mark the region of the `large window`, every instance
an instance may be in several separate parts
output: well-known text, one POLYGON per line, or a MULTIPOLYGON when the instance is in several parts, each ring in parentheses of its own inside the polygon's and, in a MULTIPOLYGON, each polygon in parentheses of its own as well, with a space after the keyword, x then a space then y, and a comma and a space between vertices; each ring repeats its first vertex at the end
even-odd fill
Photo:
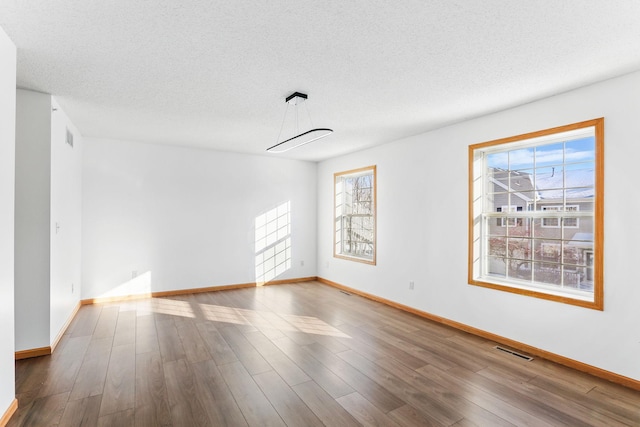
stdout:
POLYGON ((470 176, 469 213, 469 284, 533 296, 603 310, 603 144, 604 118, 469 146, 470 176))
POLYGON ((334 256, 338 257, 372 264, 376 263, 376 166, 371 166, 363 168, 334 174, 334 197, 335 201, 334 226, 334 256))

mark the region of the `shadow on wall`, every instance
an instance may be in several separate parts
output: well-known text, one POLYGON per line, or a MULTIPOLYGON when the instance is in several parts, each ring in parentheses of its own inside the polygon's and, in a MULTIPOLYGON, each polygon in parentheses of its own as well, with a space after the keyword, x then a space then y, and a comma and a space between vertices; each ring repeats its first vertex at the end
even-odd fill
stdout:
POLYGON ((291 221, 290 200, 272 209, 259 215, 255 219, 255 276, 257 285, 260 286, 265 284, 279 276, 291 268, 291 221))

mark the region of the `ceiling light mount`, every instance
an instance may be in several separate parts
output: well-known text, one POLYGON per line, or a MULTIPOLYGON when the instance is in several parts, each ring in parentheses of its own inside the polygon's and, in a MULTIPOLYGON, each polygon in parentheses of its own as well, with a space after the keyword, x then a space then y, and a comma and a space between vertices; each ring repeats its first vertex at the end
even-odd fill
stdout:
POLYGON ((297 105, 307 100, 309 95, 298 92, 294 92, 294 93, 288 96, 285 100, 285 102, 291 105, 297 105))
POLYGON ((294 106, 294 113, 293 124, 295 128, 295 136, 291 137, 268 148, 266 151, 273 153, 282 153, 307 144, 327 136, 331 134, 334 130, 326 128, 313 128, 311 117, 306 107, 309 120, 310 129, 302 132, 299 129, 299 124, 298 105, 302 104, 308 99, 308 95, 300 92, 295 92, 285 98, 287 106, 280 131, 277 141, 280 141, 281 134, 287 117, 287 113, 290 105, 294 106))

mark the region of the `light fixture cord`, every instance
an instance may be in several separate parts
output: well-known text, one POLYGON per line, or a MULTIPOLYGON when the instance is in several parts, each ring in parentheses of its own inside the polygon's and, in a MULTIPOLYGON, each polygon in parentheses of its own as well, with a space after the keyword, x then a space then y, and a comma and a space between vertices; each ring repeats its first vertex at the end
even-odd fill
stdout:
POLYGON ((307 103, 305 103, 305 108, 307 112, 309 119, 310 124, 310 128, 312 128, 314 127, 313 124, 310 113, 307 103))
POLYGON ((278 136, 276 140, 277 143, 280 142, 280 139, 284 124, 286 119, 289 106, 288 102, 285 109, 285 114, 284 114, 280 129, 278 136))
MULTIPOLYGON (((278 135, 276 142, 280 142, 280 140, 284 126, 287 117, 289 106, 288 102, 285 109, 285 112, 278 135)), ((299 134, 299 119, 298 104, 295 104, 295 134, 299 134)), ((305 101, 305 108, 307 112, 308 118, 309 118, 310 128, 313 128, 313 123, 307 103, 305 101)))

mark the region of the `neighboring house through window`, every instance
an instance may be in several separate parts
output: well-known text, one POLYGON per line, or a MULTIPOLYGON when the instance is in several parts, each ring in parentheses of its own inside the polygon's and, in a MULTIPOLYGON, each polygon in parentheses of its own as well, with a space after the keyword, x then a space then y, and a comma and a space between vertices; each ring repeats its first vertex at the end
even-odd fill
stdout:
POLYGON ((603 118, 470 146, 469 243, 469 284, 483 286, 598 309, 603 307, 602 253, 603 245, 603 118))
MULTIPOLYGON (((541 226, 544 227, 552 227, 556 228, 560 227, 560 218, 556 217, 552 218, 543 218, 541 226)), ((579 218, 562 217, 563 227, 572 228, 579 228, 579 218)), ((563 211, 563 205, 550 205, 548 206, 541 206, 543 211, 551 211, 558 212, 563 211)), ((579 205, 566 205, 564 208, 565 211, 579 211, 579 205)))
MULTIPOLYGON (((501 217, 503 218, 497 218, 497 225, 503 227, 507 226, 514 227, 512 226, 522 225, 522 218, 507 218, 501 217)), ((497 212, 521 212, 524 208, 521 206, 510 205, 512 206, 501 206, 496 208, 497 212)))
POLYGON ((334 174, 334 198, 335 202, 334 223, 334 257, 343 258, 372 264, 376 264, 376 165, 363 168, 334 174))

